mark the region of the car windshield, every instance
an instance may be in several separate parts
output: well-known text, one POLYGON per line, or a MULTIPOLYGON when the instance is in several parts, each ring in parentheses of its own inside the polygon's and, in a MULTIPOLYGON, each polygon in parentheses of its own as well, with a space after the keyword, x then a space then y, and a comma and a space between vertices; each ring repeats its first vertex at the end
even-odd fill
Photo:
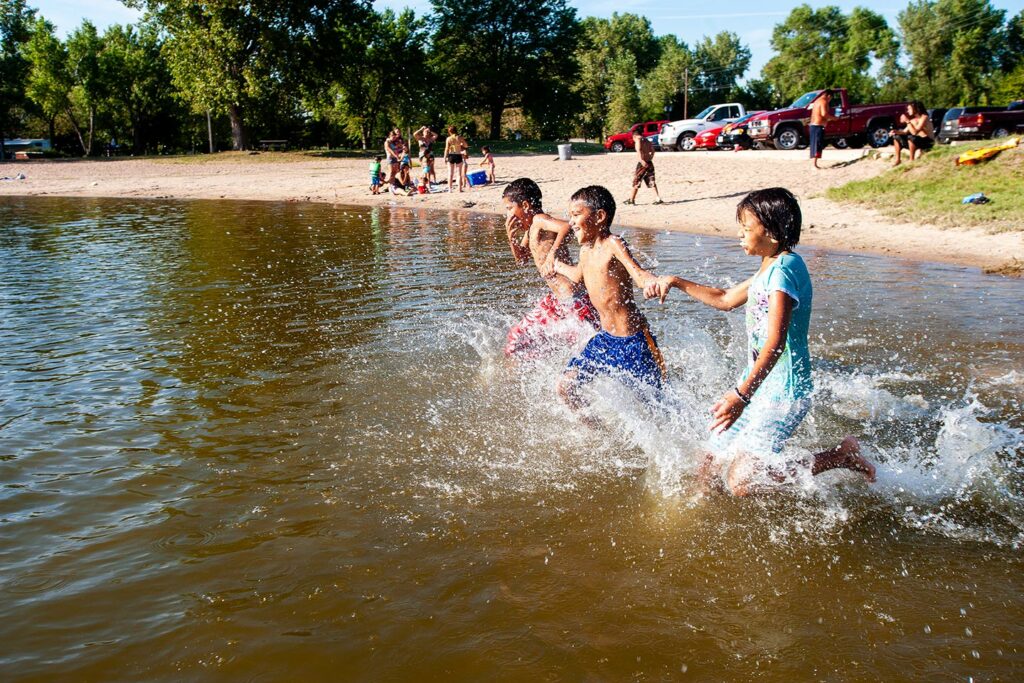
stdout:
POLYGON ((953 108, 948 110, 943 119, 943 121, 947 121, 959 118, 962 112, 962 108, 953 108))
POLYGON ((792 103, 791 108, 797 109, 800 108, 807 108, 807 107, 821 91, 812 91, 805 94, 792 103))
POLYGON ((751 118, 757 114, 753 112, 746 114, 735 121, 736 124, 743 123, 751 118))
POLYGON ((712 105, 703 110, 693 118, 699 119, 703 119, 714 109, 714 105, 712 105))

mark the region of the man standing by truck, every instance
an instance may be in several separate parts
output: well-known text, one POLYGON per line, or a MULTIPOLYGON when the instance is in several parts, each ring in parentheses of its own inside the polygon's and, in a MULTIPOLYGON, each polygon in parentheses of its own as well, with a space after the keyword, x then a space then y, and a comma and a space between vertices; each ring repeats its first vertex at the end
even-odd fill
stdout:
POLYGON ((825 89, 819 93, 810 106, 809 143, 810 156, 816 169, 820 168, 818 162, 825 144, 825 126, 831 118, 828 107, 830 99, 833 93, 832 89, 825 89))

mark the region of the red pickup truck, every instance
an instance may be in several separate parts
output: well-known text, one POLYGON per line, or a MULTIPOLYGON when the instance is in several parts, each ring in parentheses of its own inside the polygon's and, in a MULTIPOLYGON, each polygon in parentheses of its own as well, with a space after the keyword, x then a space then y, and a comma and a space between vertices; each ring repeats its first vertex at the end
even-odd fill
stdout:
POLYGON ((605 149, 614 152, 621 152, 628 149, 630 150, 635 149, 633 138, 633 131, 639 129, 644 137, 650 138, 654 136, 655 142, 663 124, 668 123, 665 119, 661 121, 651 121, 643 123, 634 124, 628 132, 611 135, 606 138, 603 145, 605 149))
POLYGON ((968 114, 959 117, 957 134, 956 139, 978 139, 1006 137, 1021 130, 1024 125, 1024 100, 1012 102, 1005 111, 991 111, 968 114))
MULTIPOLYGON (((835 89, 828 105, 835 117, 827 123, 825 133, 826 141, 835 143, 843 141, 850 147, 859 147, 867 143, 876 148, 884 146, 890 142, 890 129, 898 124, 900 115, 906 112, 907 102, 850 106, 846 89, 835 89)), ((787 108, 762 114, 751 119, 748 123, 748 133, 755 143, 787 150, 794 149, 806 143, 809 137, 810 104, 822 90, 814 90, 803 95, 787 108)))

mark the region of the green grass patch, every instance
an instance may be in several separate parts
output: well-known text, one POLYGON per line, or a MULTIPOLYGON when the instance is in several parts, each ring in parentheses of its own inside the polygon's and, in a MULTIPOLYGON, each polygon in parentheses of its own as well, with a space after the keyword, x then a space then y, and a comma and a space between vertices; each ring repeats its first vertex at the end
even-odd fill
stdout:
POLYGON ((957 146, 937 146, 913 163, 904 163, 871 179, 856 181, 827 190, 826 197, 836 201, 863 204, 893 218, 910 222, 929 223, 944 227, 981 227, 993 232, 1024 231, 1024 145, 1002 152, 995 158, 975 166, 955 166, 955 159, 965 151, 1002 143, 1007 140, 988 140, 957 146), (962 205, 963 197, 982 191, 992 201, 983 205, 962 205))

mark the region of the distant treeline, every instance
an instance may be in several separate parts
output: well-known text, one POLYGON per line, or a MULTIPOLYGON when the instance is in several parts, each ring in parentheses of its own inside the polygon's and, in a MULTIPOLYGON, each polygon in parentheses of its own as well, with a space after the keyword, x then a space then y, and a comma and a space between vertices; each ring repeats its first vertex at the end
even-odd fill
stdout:
POLYGON ((112 139, 137 154, 208 149, 247 149, 260 139, 285 139, 299 147, 376 147, 388 127, 453 124, 476 136, 496 139, 517 132, 531 138, 558 139, 573 135, 598 138, 643 119, 678 119, 716 101, 740 101, 750 108, 776 108, 813 88, 846 86, 855 102, 921 99, 928 106, 1005 103, 1024 96, 1024 11, 1010 18, 987 0, 916 0, 899 13, 896 27, 871 9, 799 6, 773 28, 773 55, 758 78, 745 78, 751 53, 736 34, 725 31, 689 46, 672 35, 654 36, 648 18, 618 13, 609 19, 579 18, 565 0, 433 0, 429 15, 375 10, 370 3, 356 0, 252 0, 245 2, 182 0, 124 0, 146 13, 138 25, 112 26, 101 34, 86 20, 62 41, 52 25, 24 0, 0 0, 0 137, 49 137, 62 152, 83 155, 103 153, 112 139))

